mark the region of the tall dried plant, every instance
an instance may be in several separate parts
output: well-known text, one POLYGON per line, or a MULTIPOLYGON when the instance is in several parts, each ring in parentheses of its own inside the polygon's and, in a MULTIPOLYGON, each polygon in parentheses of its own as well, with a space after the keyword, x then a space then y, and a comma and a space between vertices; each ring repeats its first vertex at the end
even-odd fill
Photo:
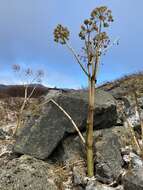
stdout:
POLYGON ((84 20, 83 24, 81 26, 79 37, 83 42, 83 48, 82 46, 83 54, 84 55, 81 55, 77 54, 74 48, 70 45, 69 40, 70 33, 67 27, 62 26, 61 24, 57 25, 57 26, 54 31, 54 38, 55 42, 59 43, 66 46, 70 51, 73 55, 79 65, 86 76, 88 80, 88 97, 89 95, 88 104, 87 129, 86 139, 87 165, 87 169, 88 177, 90 177, 94 176, 94 161, 93 152, 94 154, 93 147, 93 124, 94 120, 95 98, 95 91, 97 79, 97 74, 100 63, 101 57, 109 48, 111 44, 108 34, 105 31, 110 25, 111 22, 113 22, 112 12, 106 6, 102 6, 96 8, 92 11, 90 16, 89 19, 84 20))

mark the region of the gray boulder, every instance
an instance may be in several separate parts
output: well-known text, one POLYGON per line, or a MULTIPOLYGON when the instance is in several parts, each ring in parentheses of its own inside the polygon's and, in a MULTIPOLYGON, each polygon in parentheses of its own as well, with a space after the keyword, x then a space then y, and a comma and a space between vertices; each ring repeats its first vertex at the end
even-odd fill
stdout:
POLYGON ((143 167, 143 161, 141 157, 136 154, 132 152, 130 152, 130 155, 132 167, 136 169, 139 168, 143 167))
POLYGON ((69 164, 67 163, 72 163, 78 160, 85 160, 85 147, 82 143, 80 138, 78 137, 80 136, 75 135, 72 135, 65 137, 60 143, 54 151, 50 156, 49 159, 50 159, 55 162, 63 162, 69 164))
MULTIPOLYGON (((72 135, 65 137, 57 147, 56 149, 50 157, 50 159, 52 159, 59 162, 66 162, 68 161, 73 162, 74 160, 85 159, 86 159, 86 153, 85 148, 80 139, 76 134, 72 134, 72 135)), ((127 146, 130 141, 131 137, 130 136, 130 132, 123 126, 113 126, 113 127, 105 129, 101 129, 97 130, 94 131, 94 138, 96 149, 97 152, 98 150, 98 146, 96 146, 96 143, 101 142, 105 142, 105 136, 107 139, 110 135, 110 138, 114 138, 118 139, 116 140, 118 145, 117 148, 119 151, 120 153, 120 148, 123 148, 127 146)), ((83 133, 84 138, 86 137, 86 133, 83 133)), ((112 150, 112 145, 111 148, 112 150)))
MULTIPOLYGON (((48 157, 53 151, 57 146, 64 136, 68 134, 75 133, 76 131, 70 121, 60 109, 55 105, 51 102, 45 104, 35 113, 29 112, 26 117, 24 127, 20 128, 17 134, 17 138, 16 143, 14 147, 14 151, 18 153, 24 154, 28 154, 40 159, 44 159, 48 157)), ((72 118, 78 126, 80 130, 85 130, 87 114, 88 102, 88 93, 85 91, 71 91, 73 92, 57 93, 58 94, 53 93, 47 95, 44 99, 44 101, 53 98, 72 118)), ((94 128, 97 129, 102 128, 106 128, 110 127, 115 124, 117 119, 116 106, 113 97, 108 93, 101 90, 97 90, 96 95, 96 101, 94 121, 94 128)))
POLYGON ((96 177, 98 180, 104 183, 111 183, 115 180, 117 180, 122 172, 122 167, 123 163, 120 150, 121 146, 117 135, 113 133, 107 132, 106 133, 104 132, 100 138, 95 141, 95 145, 96 155, 95 159, 96 163, 95 162, 96 177))
POLYGON ((35 159, 29 156, 23 155, 25 156, 19 157, 21 158, 14 159, 10 161, 5 165, 2 165, 0 168, 0 190, 58 190, 54 180, 54 174, 52 170, 51 169, 49 164, 44 162, 40 160, 35 159))
POLYGON ((127 190, 143 190, 143 167, 140 168, 131 170, 132 171, 126 172, 128 173, 124 176, 123 177, 123 181, 124 189, 127 190))

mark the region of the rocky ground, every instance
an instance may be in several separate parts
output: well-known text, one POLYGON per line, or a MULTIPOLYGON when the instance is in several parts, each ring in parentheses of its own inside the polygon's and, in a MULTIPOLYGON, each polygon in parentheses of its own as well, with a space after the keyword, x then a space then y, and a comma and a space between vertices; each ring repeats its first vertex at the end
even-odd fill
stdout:
MULTIPOLYGON (((72 118, 85 138, 86 116, 87 116, 88 96, 85 90, 73 91, 50 90, 48 94, 38 99, 31 99, 30 106, 27 105, 23 118, 23 124, 17 132, 15 137, 12 136, 16 123, 17 114, 20 106, 23 100, 22 98, 5 98, 0 99, 1 120, 0 121, 0 190, 143 190, 143 162, 141 157, 136 150, 136 148, 132 143, 132 137, 130 131, 126 122, 123 118, 118 105, 124 102, 124 108, 127 113, 127 117, 133 125, 140 143, 140 136, 139 121, 135 106, 134 100, 131 94, 125 93, 119 93, 125 87, 125 83, 118 81, 118 85, 108 84, 99 88, 96 93, 96 104, 94 120, 94 125, 95 175, 92 179, 87 178, 86 169, 86 160, 85 147, 77 133, 71 122, 59 108, 52 102, 48 102, 51 98, 61 106, 72 118)), ((142 113, 143 104, 142 89, 140 88, 137 93, 141 112, 142 113)))

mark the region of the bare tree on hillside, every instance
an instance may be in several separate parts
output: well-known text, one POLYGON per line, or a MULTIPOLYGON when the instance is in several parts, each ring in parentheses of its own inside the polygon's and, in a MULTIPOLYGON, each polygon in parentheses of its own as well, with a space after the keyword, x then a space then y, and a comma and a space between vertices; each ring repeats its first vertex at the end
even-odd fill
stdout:
POLYGON ((19 74, 19 77, 23 76, 24 78, 20 79, 23 81, 21 81, 24 88, 24 98, 17 115, 17 122, 16 127, 13 134, 15 137, 15 135, 17 131, 17 130, 21 125, 22 120, 23 112, 26 106, 30 99, 33 95, 37 87, 37 83, 40 83, 42 78, 44 75, 44 74, 43 70, 38 70, 34 73, 32 69, 30 68, 24 69, 24 70, 19 66, 21 65, 15 64, 12 67, 13 71, 18 74, 19 74), (28 93, 28 91, 30 87, 32 87, 30 91, 28 93))

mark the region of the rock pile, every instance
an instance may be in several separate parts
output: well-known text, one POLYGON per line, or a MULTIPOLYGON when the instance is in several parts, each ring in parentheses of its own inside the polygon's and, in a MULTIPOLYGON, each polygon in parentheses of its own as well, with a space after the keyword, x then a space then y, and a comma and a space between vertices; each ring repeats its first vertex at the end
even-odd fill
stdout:
MULTIPOLYGON (((23 154, 28 154, 40 159, 45 159, 50 156, 50 155, 65 136, 75 133, 76 131, 69 119, 66 116, 56 105, 51 102, 49 102, 43 105, 40 110, 35 114, 31 113, 31 112, 27 114, 27 118, 25 122, 24 127, 20 129, 16 143, 14 149, 15 152, 23 154)), ((73 92, 69 92, 55 95, 55 93, 49 97, 45 97, 46 101, 52 98, 70 115, 78 127, 81 131, 85 131, 86 125, 87 112, 88 104, 88 92, 83 92, 75 91, 73 92)), ((116 106, 113 98, 110 94, 105 92, 99 89, 96 94, 96 101, 94 121, 94 128, 96 129, 103 128, 107 128, 112 126, 116 123, 117 117, 116 106)))
MULTIPOLYGON (((115 100, 111 94, 99 89, 96 93, 96 99, 94 121, 94 127, 95 173, 96 173, 95 177, 90 179, 86 177, 86 150, 70 120, 66 116, 59 108, 59 107, 49 100, 52 99, 70 115, 84 136, 85 137, 88 102, 88 93, 85 91, 51 91, 41 99, 41 105, 38 109, 27 111, 24 116, 25 117, 23 126, 18 131, 16 135, 16 141, 13 146, 11 144, 10 151, 6 154, 0 156, 0 190, 136 190, 143 190, 143 163, 141 158, 130 148, 131 144, 131 135, 127 128, 120 123, 118 121, 119 117, 116 106, 115 100)), ((9 134, 0 129, 0 140, 3 144, 10 140, 9 134)), ((2 149, 4 146, 0 146, 0 152, 2 149)), ((6 149, 8 150, 8 145, 5 145, 6 149)))

